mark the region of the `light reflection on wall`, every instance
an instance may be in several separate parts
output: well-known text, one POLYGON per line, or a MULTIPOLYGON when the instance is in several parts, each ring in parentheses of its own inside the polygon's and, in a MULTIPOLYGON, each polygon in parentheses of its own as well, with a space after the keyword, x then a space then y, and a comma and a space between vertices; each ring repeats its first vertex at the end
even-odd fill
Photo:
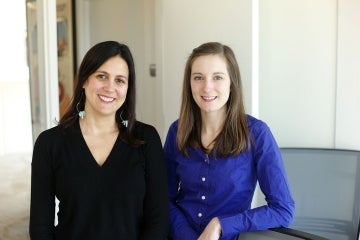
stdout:
POLYGON ((2 29, 0 44, 0 110, 0 156, 2 155, 20 152, 29 152, 32 148, 32 139, 31 124, 29 86, 29 76, 27 62, 26 33, 26 9, 25 0, 13 0, 7 2, 5 7, 0 8, 0 29, 2 29))

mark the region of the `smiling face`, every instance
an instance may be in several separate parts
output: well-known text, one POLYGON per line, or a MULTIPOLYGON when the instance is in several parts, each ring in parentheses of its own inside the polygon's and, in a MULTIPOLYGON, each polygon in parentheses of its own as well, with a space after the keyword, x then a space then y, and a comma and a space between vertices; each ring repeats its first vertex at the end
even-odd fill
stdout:
POLYGON ((123 60, 120 56, 116 56, 109 59, 102 65, 92 74, 89 77, 85 82, 83 86, 85 90, 86 99, 85 106, 85 110, 88 115, 115 115, 116 111, 120 108, 125 101, 128 88, 128 81, 129 73, 128 66, 124 59, 123 60))
POLYGON ((200 109, 202 113, 218 113, 225 114, 226 110, 226 104, 229 98, 230 90, 230 78, 228 72, 226 63, 225 58, 220 55, 204 55, 206 56, 201 56, 195 59, 191 67, 191 77, 190 82, 192 94, 194 100, 200 109))

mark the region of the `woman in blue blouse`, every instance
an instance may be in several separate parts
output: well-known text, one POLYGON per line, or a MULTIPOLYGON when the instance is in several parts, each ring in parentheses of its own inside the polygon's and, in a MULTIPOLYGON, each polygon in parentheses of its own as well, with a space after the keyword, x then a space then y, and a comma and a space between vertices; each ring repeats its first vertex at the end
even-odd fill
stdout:
POLYGON ((245 113, 239 68, 233 52, 228 46, 213 42, 208 42, 194 49, 186 64, 184 75, 180 117, 170 126, 164 147, 167 160, 170 208, 170 237, 175 240, 182 240, 237 239, 240 233, 247 231, 262 230, 275 227, 287 226, 291 223, 294 213, 294 202, 290 192, 279 148, 268 126, 263 122, 245 113), (257 180, 266 197, 267 205, 251 209, 251 204, 257 180))

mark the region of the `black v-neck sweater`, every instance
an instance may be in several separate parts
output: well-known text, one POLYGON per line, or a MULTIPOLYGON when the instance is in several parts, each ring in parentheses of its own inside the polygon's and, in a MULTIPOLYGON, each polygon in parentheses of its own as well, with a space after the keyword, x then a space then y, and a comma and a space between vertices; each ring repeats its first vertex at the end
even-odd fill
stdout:
POLYGON ((32 240, 54 239, 61 240, 123 240, 151 239, 158 240, 166 238, 168 227, 168 211, 166 169, 161 141, 157 131, 152 126, 138 122, 136 125, 137 131, 146 144, 139 147, 132 147, 125 143, 118 137, 108 157, 103 165, 99 166, 93 157, 83 137, 77 121, 75 126, 64 131, 56 127, 47 130, 40 134, 35 143, 32 161, 30 227, 30 235, 32 240), (59 200, 58 225, 54 227, 55 207, 55 195, 59 200))

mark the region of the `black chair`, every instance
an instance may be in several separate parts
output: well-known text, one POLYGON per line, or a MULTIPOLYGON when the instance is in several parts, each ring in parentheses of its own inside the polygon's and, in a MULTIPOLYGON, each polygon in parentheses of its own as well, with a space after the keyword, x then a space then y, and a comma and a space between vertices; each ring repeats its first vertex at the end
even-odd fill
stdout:
POLYGON ((296 203, 296 210, 294 222, 289 228, 280 228, 267 231, 241 234, 239 240, 250 240, 255 239, 259 240, 276 239, 305 239, 356 240, 360 239, 359 233, 360 227, 360 151, 332 149, 304 148, 281 148, 282 154, 292 193, 296 203))
POLYGON ((305 232, 288 228, 278 228, 274 229, 271 229, 266 231, 248 232, 243 233, 239 236, 238 240, 329 240, 329 239, 312 234, 305 232))

